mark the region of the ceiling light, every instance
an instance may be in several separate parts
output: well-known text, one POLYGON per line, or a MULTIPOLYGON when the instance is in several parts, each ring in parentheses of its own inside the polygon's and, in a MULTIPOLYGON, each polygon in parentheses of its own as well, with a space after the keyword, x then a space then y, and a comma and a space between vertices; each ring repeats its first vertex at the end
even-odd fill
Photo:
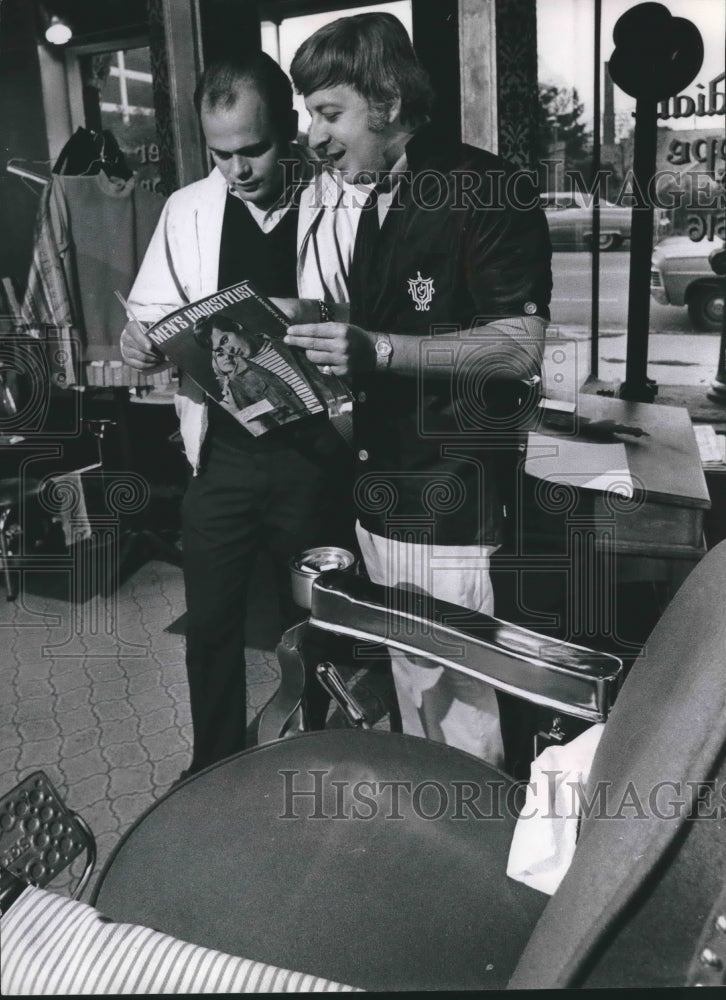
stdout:
POLYGON ((72 36, 72 31, 68 24, 59 17, 55 15, 51 17, 49 26, 45 29, 45 38, 48 43, 55 45, 64 45, 68 43, 72 36))

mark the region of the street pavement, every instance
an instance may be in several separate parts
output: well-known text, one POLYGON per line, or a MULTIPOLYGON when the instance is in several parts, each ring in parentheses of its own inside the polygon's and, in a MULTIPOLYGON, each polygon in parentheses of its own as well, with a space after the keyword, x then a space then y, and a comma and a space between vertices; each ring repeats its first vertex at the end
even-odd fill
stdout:
MULTIPOLYGON (((592 276, 592 258, 589 252, 558 252, 553 254, 553 320, 563 324, 583 324, 590 325, 592 276)), ((627 250, 600 254, 599 322, 603 329, 626 329, 627 323, 630 254, 627 250)), ((686 308, 659 304, 650 299, 650 329, 674 334, 693 333, 686 308)))
MULTIPOLYGON (((591 356, 591 255, 585 252, 555 253, 553 257, 553 294, 545 360, 545 382, 548 392, 555 390, 560 395, 572 395, 592 373, 602 382, 617 384, 624 380, 627 345, 627 326, 629 255, 626 250, 602 254, 600 258, 599 335, 597 370, 593 372, 591 356)), ((693 331, 686 308, 659 305, 650 299, 650 311, 648 357, 648 375, 662 386, 710 386, 718 367, 720 336, 716 334, 693 331)))

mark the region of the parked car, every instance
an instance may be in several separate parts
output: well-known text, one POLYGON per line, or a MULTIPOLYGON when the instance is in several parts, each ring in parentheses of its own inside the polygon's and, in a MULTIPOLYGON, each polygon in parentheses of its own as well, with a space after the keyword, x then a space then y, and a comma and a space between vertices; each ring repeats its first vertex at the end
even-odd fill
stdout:
POLYGON ((718 331, 722 330, 726 279, 717 277, 709 263, 709 255, 721 242, 705 240, 695 242, 687 236, 672 236, 663 240, 655 247, 652 258, 651 279, 651 297, 661 305, 687 306, 690 321, 695 329, 706 331, 718 331))
MULTIPOLYGON (((592 197, 576 190, 571 192, 549 192, 541 195, 540 199, 548 221, 553 248, 558 249, 568 248, 585 249, 589 247, 592 236, 592 197)), ((602 198, 600 204, 600 229, 599 246, 602 251, 614 250, 630 239, 632 211, 630 207, 618 206, 602 198)))

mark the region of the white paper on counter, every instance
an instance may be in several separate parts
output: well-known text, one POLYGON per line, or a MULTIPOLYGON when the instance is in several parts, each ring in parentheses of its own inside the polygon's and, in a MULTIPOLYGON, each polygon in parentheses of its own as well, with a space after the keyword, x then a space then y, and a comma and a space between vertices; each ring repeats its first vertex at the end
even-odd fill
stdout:
POLYGON ((634 491, 632 479, 628 464, 625 446, 622 442, 597 442, 545 435, 529 431, 525 469, 527 474, 539 479, 604 492, 611 492, 630 499, 634 491))

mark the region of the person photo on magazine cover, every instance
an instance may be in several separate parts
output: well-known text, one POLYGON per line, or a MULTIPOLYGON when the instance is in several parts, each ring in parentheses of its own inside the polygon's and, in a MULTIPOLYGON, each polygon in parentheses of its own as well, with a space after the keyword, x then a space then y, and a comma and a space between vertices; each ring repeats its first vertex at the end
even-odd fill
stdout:
POLYGON ((291 383, 297 376, 281 357, 275 360, 278 373, 250 359, 256 357, 275 354, 267 338, 251 333, 238 322, 221 313, 200 320, 195 324, 194 335, 197 342, 211 351, 212 365, 222 393, 220 402, 231 412, 254 434, 260 434, 273 427, 288 423, 307 411, 307 407, 284 377, 287 373, 291 383))

